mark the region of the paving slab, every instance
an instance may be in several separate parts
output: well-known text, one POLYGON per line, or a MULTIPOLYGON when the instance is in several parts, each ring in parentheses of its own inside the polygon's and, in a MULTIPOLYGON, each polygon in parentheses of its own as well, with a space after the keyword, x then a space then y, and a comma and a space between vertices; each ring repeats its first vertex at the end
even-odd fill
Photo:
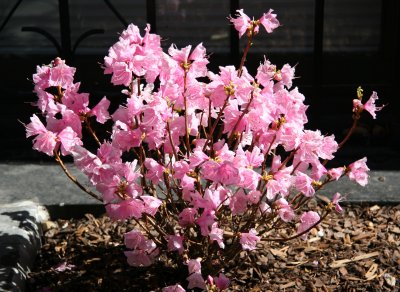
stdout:
POLYGON ((321 194, 333 195, 334 193, 339 192, 345 197, 348 203, 368 203, 391 204, 400 204, 400 171, 379 171, 370 171, 368 183, 365 187, 363 187, 345 177, 336 182, 329 184, 320 191, 321 194))
POLYGON ((49 216, 45 208, 32 201, 21 201, 14 203, 0 205, 0 291, 25 291, 25 282, 36 257, 41 247, 41 226, 40 222, 47 220, 49 216))
MULTIPOLYGON (((101 203, 84 193, 67 178, 59 166, 55 164, 0 164, 0 204, 9 203, 29 199, 46 206, 85 205, 96 205, 101 203)), ((361 202, 400 203, 400 171, 371 171, 368 185, 363 187, 345 178, 326 186, 321 192, 322 194, 331 195, 339 191, 350 202, 363 203, 361 202)), ((80 182, 90 188, 90 185, 85 176, 71 164, 66 165, 80 182)))
MULTIPOLYGON (((83 192, 66 177, 59 165, 55 164, 6 164, 4 163, 0 165, 0 204, 9 203, 28 199, 36 202, 42 205, 60 205, 73 204, 77 205, 94 204, 100 203, 83 192)), ((90 184, 84 175, 71 164, 66 164, 69 170, 84 185, 90 187, 90 184)))

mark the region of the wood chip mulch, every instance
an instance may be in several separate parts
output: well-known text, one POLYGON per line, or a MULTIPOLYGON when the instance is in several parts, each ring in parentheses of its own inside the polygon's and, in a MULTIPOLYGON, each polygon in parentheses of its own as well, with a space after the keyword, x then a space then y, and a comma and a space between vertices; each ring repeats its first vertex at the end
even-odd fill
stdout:
MULTIPOLYGON (((343 214, 331 214, 318 229, 312 229, 307 241, 298 239, 284 243, 265 243, 257 253, 252 253, 248 256, 242 253, 236 265, 225 272, 232 280, 230 291, 394 291, 400 290, 400 206, 346 206, 343 214)), ((49 221, 44 224, 44 244, 34 269, 29 276, 26 291, 160 291, 160 288, 180 282, 185 286, 186 271, 177 271, 164 265, 161 261, 148 268, 134 268, 127 265, 121 239, 123 234, 134 227, 109 220, 106 216, 97 218, 87 213, 83 219, 49 221)))

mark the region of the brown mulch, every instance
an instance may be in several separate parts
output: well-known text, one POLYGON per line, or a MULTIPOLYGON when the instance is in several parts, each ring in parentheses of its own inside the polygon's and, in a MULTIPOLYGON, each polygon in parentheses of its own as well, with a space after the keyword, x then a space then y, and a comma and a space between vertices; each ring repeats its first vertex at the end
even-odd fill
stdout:
MULTIPOLYGON (((326 219, 319 229, 312 230, 307 241, 298 239, 285 243, 267 243, 256 253, 251 253, 248 258, 243 253, 236 266, 224 272, 233 280, 229 291, 399 291, 400 284, 400 206, 357 206, 347 206, 343 214, 333 214, 326 219), (235 271, 236 277, 232 276, 235 271)), ((186 271, 178 271, 164 266, 162 262, 158 262, 149 268, 134 268, 127 265, 123 252, 125 247, 121 244, 122 234, 133 227, 110 221, 106 216, 96 218, 88 213, 83 219, 61 220, 45 223, 44 243, 34 270, 29 276, 27 291, 150 291, 179 282, 185 286, 186 271)))

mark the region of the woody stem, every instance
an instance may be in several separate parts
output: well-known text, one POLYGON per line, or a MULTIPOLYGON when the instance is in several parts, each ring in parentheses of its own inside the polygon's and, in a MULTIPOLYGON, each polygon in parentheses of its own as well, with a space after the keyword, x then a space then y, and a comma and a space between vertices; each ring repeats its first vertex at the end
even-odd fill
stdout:
POLYGON ((253 26, 250 31, 248 35, 248 39, 247 44, 244 50, 243 55, 241 59, 240 65, 238 71, 238 77, 241 77, 243 70, 244 63, 245 63, 248 52, 252 44, 252 41, 254 33, 254 26, 253 26))
POLYGON ((57 151, 54 151, 54 157, 56 161, 60 166, 68 178, 74 183, 82 190, 97 200, 101 202, 102 202, 102 200, 98 195, 94 193, 90 190, 85 187, 72 175, 66 167, 59 154, 57 151))

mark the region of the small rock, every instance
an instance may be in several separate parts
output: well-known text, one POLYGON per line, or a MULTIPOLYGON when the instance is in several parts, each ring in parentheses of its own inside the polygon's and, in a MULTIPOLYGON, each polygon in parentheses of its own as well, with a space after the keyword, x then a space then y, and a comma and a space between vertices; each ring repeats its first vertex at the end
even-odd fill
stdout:
POLYGON ((58 224, 56 222, 47 220, 48 221, 45 221, 41 223, 43 231, 44 232, 49 231, 47 230, 58 228, 58 224))
POLYGON ((386 282, 389 286, 394 287, 396 284, 396 278, 391 275, 387 273, 385 273, 384 276, 384 278, 386 282))

